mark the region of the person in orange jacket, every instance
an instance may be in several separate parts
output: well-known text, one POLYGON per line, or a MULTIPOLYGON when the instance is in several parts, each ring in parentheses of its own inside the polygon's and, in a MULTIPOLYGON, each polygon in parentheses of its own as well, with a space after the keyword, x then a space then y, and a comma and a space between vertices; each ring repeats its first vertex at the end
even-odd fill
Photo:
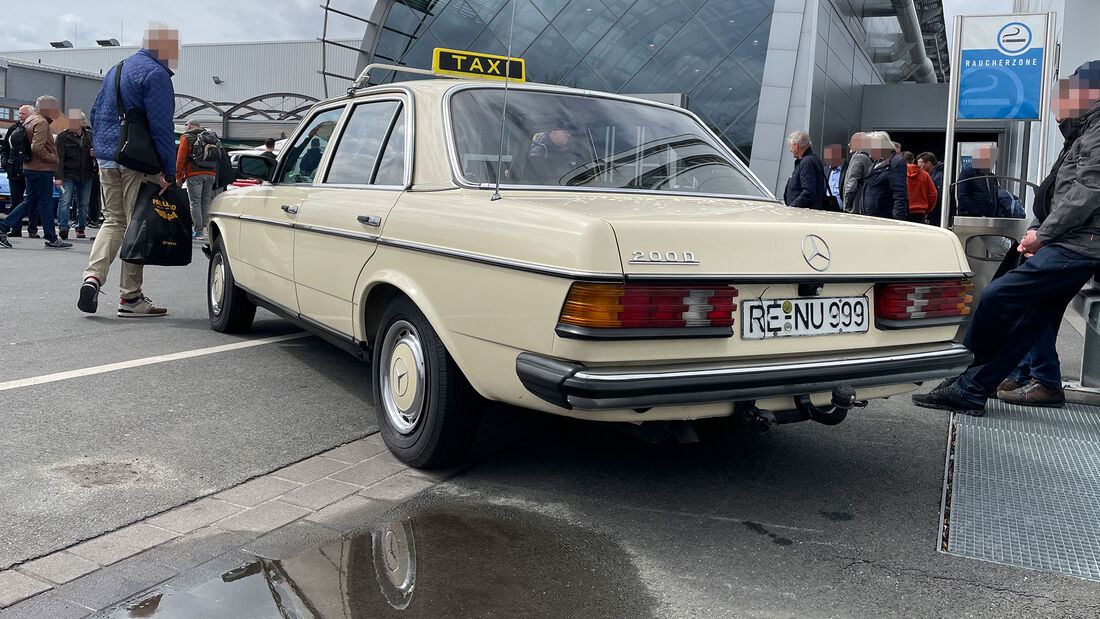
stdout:
POLYGON ((185 132, 180 137, 177 155, 177 185, 185 186, 188 194, 194 229, 193 238, 204 239, 205 216, 213 199, 216 174, 216 167, 205 162, 198 161, 195 155, 201 150, 201 145, 196 149, 200 134, 204 131, 199 121, 195 119, 186 120, 185 132))
POLYGON ((928 214, 935 208, 938 192, 929 174, 916 164, 913 152, 905 151, 902 155, 907 165, 907 184, 909 199, 909 221, 928 224, 928 214))

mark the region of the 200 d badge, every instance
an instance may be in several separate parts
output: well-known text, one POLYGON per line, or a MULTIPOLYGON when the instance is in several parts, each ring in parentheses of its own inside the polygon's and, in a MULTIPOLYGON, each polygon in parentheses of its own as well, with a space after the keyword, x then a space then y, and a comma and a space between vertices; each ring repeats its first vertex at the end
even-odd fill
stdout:
POLYGON ((693 251, 685 251, 681 252, 673 251, 660 251, 658 250, 644 251, 637 250, 632 252, 632 257, 629 263, 634 264, 686 265, 698 265, 698 262, 693 251))

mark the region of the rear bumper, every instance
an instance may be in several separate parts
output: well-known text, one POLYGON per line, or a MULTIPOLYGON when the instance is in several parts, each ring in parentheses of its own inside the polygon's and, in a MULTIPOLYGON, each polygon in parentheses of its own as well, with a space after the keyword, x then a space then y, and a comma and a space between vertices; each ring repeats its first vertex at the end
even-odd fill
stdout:
POLYGON ((548 402, 567 409, 590 410, 617 410, 752 400, 780 396, 790 396, 831 391, 836 384, 844 383, 859 388, 919 382, 957 375, 967 368, 973 359, 973 354, 962 345, 952 344, 932 351, 906 352, 856 358, 802 361, 748 365, 646 366, 590 369, 580 364, 522 352, 516 360, 516 373, 527 390, 548 402))

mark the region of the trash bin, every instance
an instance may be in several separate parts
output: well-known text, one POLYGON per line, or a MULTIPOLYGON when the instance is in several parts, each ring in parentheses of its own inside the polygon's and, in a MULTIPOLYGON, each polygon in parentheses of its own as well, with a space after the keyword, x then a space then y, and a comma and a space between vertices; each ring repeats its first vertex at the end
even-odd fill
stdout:
POLYGON ((958 216, 954 219, 954 231, 959 238, 974 276, 972 280, 974 301, 972 308, 976 306, 982 292, 992 279, 1005 255, 1027 231, 1030 221, 1026 219, 958 216))

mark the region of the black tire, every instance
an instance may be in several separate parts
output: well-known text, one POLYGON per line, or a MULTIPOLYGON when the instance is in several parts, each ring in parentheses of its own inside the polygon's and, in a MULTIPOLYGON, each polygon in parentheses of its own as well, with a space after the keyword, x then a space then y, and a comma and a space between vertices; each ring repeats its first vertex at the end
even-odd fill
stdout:
POLYGON ((241 333, 249 330, 255 317, 256 307, 243 290, 236 286, 222 239, 219 237, 214 241, 208 271, 207 301, 210 324, 215 331, 226 333, 241 333))
POLYGON ((380 434, 391 452, 401 461, 416 468, 437 468, 456 462, 467 454, 476 435, 481 415, 481 401, 462 373, 425 317, 409 299, 396 296, 382 314, 372 356, 372 386, 380 434))

